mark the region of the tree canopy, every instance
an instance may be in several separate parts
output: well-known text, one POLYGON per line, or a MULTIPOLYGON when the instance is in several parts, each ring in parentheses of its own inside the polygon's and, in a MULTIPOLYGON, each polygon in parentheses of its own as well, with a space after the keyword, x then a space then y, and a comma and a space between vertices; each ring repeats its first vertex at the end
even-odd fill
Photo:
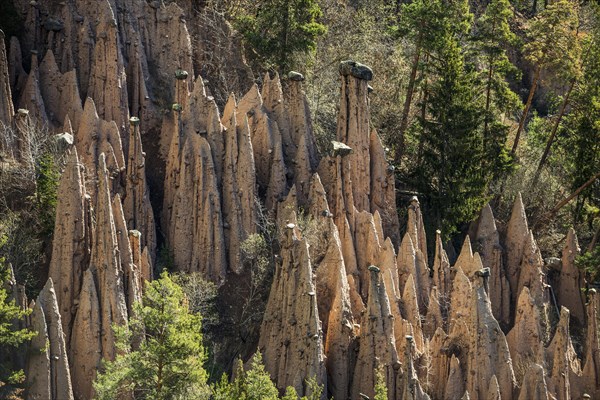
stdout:
POLYGON ((168 273, 164 272, 157 280, 146 283, 142 302, 134 305, 134 314, 129 323, 129 327, 114 327, 117 334, 120 353, 115 360, 104 363, 104 372, 99 374, 94 386, 98 399, 113 399, 125 394, 133 394, 135 399, 207 399, 209 395, 206 372, 203 367, 206 357, 202 339, 200 316, 189 311, 188 302, 181 288, 172 281, 168 273))

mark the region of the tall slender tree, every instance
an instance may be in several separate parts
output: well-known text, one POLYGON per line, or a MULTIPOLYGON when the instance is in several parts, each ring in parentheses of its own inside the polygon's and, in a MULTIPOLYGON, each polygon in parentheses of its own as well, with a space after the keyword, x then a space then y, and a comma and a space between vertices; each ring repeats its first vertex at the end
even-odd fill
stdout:
POLYGON ((409 117, 417 82, 417 77, 420 66, 422 62, 422 54, 432 47, 438 37, 441 27, 442 11, 441 1, 437 0, 417 0, 411 3, 402 5, 398 27, 398 33, 413 42, 414 47, 411 62, 411 69, 402 111, 401 120, 396 140, 395 159, 396 164, 400 165, 405 149, 405 133, 409 125, 409 117))
MULTIPOLYGON (((426 88, 427 63, 430 58, 429 54, 436 52, 444 44, 442 39, 445 30, 451 29, 456 33, 466 33, 470 27, 472 15, 469 11, 468 2, 463 0, 450 2, 439 0, 416 0, 402 5, 399 13, 400 17, 396 29, 399 35, 413 43, 414 48, 411 63, 411 69, 402 111, 400 124, 395 142, 395 164, 400 165, 405 149, 405 134, 410 124, 410 116, 418 81, 419 71, 421 69, 421 78, 425 83, 426 88), (449 25, 448 21, 453 21, 449 25)), ((426 91, 422 92, 422 98, 427 98, 426 91)))
POLYGON ((527 30, 529 41, 524 47, 524 56, 534 67, 531 87, 518 126, 511 151, 512 155, 516 153, 523 130, 541 77, 542 71, 551 70, 564 76, 572 76, 577 67, 580 50, 577 38, 578 18, 578 3, 574 0, 559 0, 549 5, 546 9, 533 18, 527 30))
POLYGON ((122 352, 111 362, 104 362, 104 372, 99 374, 94 386, 98 399, 113 399, 132 396, 136 399, 148 399, 163 400, 183 398, 208 399, 210 394, 207 384, 207 374, 203 367, 206 356, 202 342, 201 325, 201 316, 189 312, 188 303, 182 289, 170 279, 167 273, 163 273, 159 279, 152 282, 147 282, 142 302, 134 305, 134 316, 130 319, 129 328, 114 327, 118 334, 118 345, 122 352), (136 338, 143 338, 137 349, 130 350, 136 338))
POLYGON ((484 194, 489 177, 488 172, 482 166, 484 156, 482 130, 485 109, 479 95, 481 89, 477 86, 476 72, 471 68, 466 68, 463 49, 461 45, 461 32, 456 30, 452 18, 447 18, 443 32, 439 39, 439 47, 431 54, 430 73, 435 77, 430 84, 425 113, 419 120, 416 126, 423 138, 423 157, 413 174, 413 185, 422 193, 427 212, 431 219, 429 223, 442 230, 447 237, 452 234, 460 223, 470 221, 485 201, 484 194))
POLYGON ((254 53, 261 63, 273 67, 281 73, 286 72, 294 66, 293 59, 294 54, 315 50, 317 37, 326 32, 326 27, 319 22, 322 12, 316 0, 261 0, 248 4, 247 10, 237 16, 237 27, 241 32, 254 53))
POLYGON ((484 130, 486 136, 489 132, 489 125, 495 117, 491 107, 495 106, 503 112, 509 111, 517 102, 518 98, 508 85, 507 78, 509 74, 517 74, 517 68, 509 61, 506 50, 509 46, 514 47, 519 44, 516 35, 511 31, 509 23, 512 16, 509 0, 492 0, 488 5, 482 15, 476 22, 476 28, 475 39, 482 51, 485 79, 485 107, 484 130))
POLYGON ((481 80, 484 88, 485 98, 485 108, 483 126, 483 146, 485 155, 484 160, 485 168, 493 172, 494 179, 498 177, 511 166, 511 158, 508 154, 505 144, 509 129, 508 125, 501 121, 501 117, 517 109, 520 104, 519 98, 509 87, 508 78, 518 76, 520 72, 509 60, 506 52, 506 48, 518 46, 518 40, 515 34, 511 31, 509 22, 513 14, 508 0, 492 0, 487 6, 484 12, 476 22, 474 32, 476 62, 481 65, 481 80))
MULTIPOLYGON (((590 178, 600 173, 600 21, 596 20, 594 28, 591 33, 588 48, 589 53, 584 64, 584 72, 573 93, 570 114, 566 116, 561 139, 561 149, 558 156, 565 160, 572 191, 589 182, 590 178)), ((579 210, 585 201, 590 201, 594 207, 600 208, 600 182, 594 180, 578 197, 579 210)), ((596 17, 600 19, 600 7, 595 7, 596 17)))
MULTIPOLYGON (((8 264, 6 264, 4 258, 0 257, 0 398, 11 398, 9 395, 14 388, 23 382, 25 376, 22 370, 15 370, 10 359, 6 357, 11 355, 15 348, 19 347, 23 343, 31 339, 36 334, 28 329, 19 329, 17 323, 28 315, 30 311, 21 309, 9 296, 5 287, 6 283, 11 279, 11 270, 8 264)), ((1 235, 0 242, 6 240, 1 235)))

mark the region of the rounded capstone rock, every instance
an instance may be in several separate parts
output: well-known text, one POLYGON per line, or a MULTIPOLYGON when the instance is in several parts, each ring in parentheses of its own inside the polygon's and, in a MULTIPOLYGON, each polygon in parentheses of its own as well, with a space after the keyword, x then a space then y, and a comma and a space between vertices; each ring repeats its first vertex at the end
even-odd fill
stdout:
POLYGON ((290 71, 288 74, 288 78, 293 81, 304 81, 305 78, 304 77, 301 73, 294 71, 290 71))
POLYGON ((373 265, 370 265, 368 268, 369 271, 379 273, 380 271, 380 270, 377 266, 373 265))
POLYGON ((51 31, 58 32, 64 29, 64 25, 62 21, 57 19, 52 18, 48 18, 44 21, 43 25, 44 27, 47 31, 51 31))
POLYGON ((344 76, 350 75, 356 78, 368 81, 372 80, 373 76, 373 73, 371 68, 365 65, 351 60, 347 60, 340 63, 339 70, 340 74, 344 76))
POLYGON ((175 73, 175 76, 177 80, 183 80, 187 79, 189 74, 188 73, 187 71, 181 69, 177 69, 175 73))

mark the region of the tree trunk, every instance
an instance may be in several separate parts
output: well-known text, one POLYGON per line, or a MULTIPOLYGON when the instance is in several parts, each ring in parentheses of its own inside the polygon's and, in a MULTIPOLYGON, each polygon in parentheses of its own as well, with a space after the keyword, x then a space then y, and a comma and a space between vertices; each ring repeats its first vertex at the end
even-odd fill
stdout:
POLYGON ((515 155, 517 150, 521 134, 524 127, 527 116, 532 103, 533 97, 536 91, 541 71, 541 67, 538 66, 535 71, 534 76, 533 83, 531 88, 529 94, 516 134, 511 152, 511 155, 515 155))
MULTIPOLYGON (((427 109, 428 89, 428 83, 426 78, 424 78, 424 82, 422 94, 421 109, 421 120, 425 122, 427 109)), ((421 165, 424 149, 425 138, 426 132, 423 130, 419 139, 419 145, 417 159, 417 165, 421 165)))
POLYGON ((157 374, 157 387, 156 385, 157 390, 157 394, 161 399, 163 384, 163 370, 162 357, 159 361, 158 369, 157 374))
POLYGON ((401 164, 401 158, 403 154, 405 144, 404 135, 408 125, 408 119, 413 96, 420 58, 421 52, 422 33, 420 33, 415 45, 415 52, 412 63, 411 72, 407 89, 407 92, 403 108, 402 117, 398 135, 398 142, 395 154, 395 161, 398 166, 401 164))
POLYGON ((283 75, 288 67, 287 65, 288 59, 288 39, 289 31, 288 33, 289 19, 289 5, 287 0, 285 4, 284 19, 283 28, 280 46, 281 46, 280 51, 280 57, 279 64, 278 68, 280 76, 284 76, 283 75))
POLYGON ((553 143, 558 130, 558 128, 563 117, 576 81, 574 78, 571 83, 564 99, 558 116, 554 124, 550 135, 548 139, 542 156, 537 167, 532 184, 532 188, 536 186, 542 169, 550 153, 550 150, 553 143))
POLYGON ((486 146, 486 142, 488 138, 489 134, 488 130, 489 128, 489 113, 491 102, 491 89, 493 73, 493 58, 490 54, 489 63, 489 68, 487 80, 486 95, 486 106, 485 110, 484 131, 484 147, 486 146))
POLYGON ((557 214, 559 210, 567 204, 584 190, 592 184, 600 177, 600 172, 598 172, 566 198, 562 200, 549 212, 544 216, 541 217, 535 224, 532 229, 536 230, 541 227, 545 223, 553 218, 557 214))

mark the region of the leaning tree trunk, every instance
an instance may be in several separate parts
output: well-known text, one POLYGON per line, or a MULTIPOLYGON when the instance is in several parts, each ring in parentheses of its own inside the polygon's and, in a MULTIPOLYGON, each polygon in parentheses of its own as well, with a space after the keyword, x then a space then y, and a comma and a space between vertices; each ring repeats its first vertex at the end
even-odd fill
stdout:
POLYGON ((550 153, 551 147, 557 134, 558 128, 561 122, 568 104, 570 96, 577 80, 573 79, 568 90, 564 99, 558 116, 554 124, 550 135, 548 139, 543 153, 536 170, 532 183, 532 187, 536 186, 543 167, 550 153))
POLYGON ((558 212, 563 207, 570 202, 573 198, 577 197, 580 193, 600 178, 600 172, 598 172, 566 198, 557 203, 553 209, 545 215, 540 218, 534 225, 532 229, 537 230, 543 226, 547 222, 551 220, 558 212))
POLYGON ((519 126, 515 135, 513 146, 511 151, 511 155, 516 154, 520 138, 522 132, 532 103, 533 97, 536 91, 540 76, 541 68, 542 67, 538 66, 535 71, 534 76, 533 83, 531 88, 529 94, 522 116, 520 120, 519 126))
POLYGON ((411 72, 407 89, 407 93, 404 104, 401 121, 398 133, 398 141, 395 156, 395 163, 399 166, 401 163, 401 159, 403 155, 405 143, 404 136, 406 130, 408 126, 408 119, 415 87, 416 78, 421 54, 421 49, 422 33, 420 33, 415 46, 415 52, 412 63, 411 72))

